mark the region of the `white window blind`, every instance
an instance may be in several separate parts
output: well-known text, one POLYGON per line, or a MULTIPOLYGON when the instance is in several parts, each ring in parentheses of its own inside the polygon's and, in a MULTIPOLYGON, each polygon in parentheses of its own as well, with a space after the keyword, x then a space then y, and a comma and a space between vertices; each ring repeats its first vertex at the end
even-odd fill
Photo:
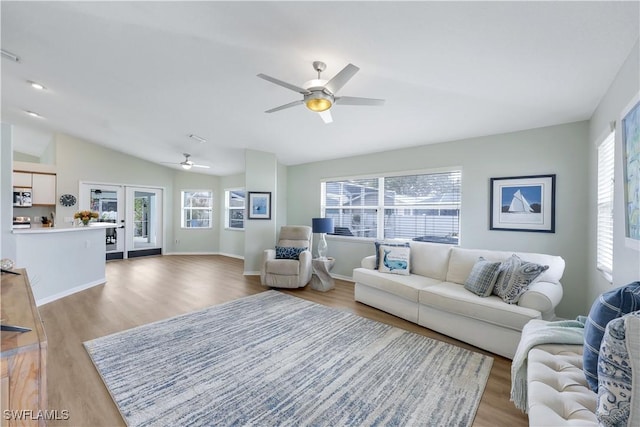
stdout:
POLYGON ((444 172, 357 179, 348 179, 322 182, 322 207, 324 216, 334 218, 335 234, 344 236, 383 239, 408 239, 446 243, 458 243, 459 232, 461 171, 456 170, 444 172))
POLYGON ((614 188, 614 147, 615 133, 613 132, 599 145, 597 155, 598 159, 597 172, 598 179, 597 196, 597 269, 601 271, 609 281, 611 280, 613 265, 613 210, 614 188))
POLYGON ((199 191, 181 191, 182 208, 181 223, 183 228, 212 228, 213 195, 212 191, 201 190, 199 191))
POLYGON ((242 189, 225 190, 225 227, 231 229, 240 230, 244 230, 245 210, 245 190, 242 189))

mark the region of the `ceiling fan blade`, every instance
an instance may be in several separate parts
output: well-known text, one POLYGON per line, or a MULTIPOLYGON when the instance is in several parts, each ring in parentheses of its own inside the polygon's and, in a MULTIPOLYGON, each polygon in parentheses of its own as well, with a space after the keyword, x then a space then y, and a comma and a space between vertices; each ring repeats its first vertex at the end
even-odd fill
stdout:
POLYGON ((385 101, 384 99, 379 99, 356 97, 343 96, 341 97, 335 97, 335 104, 346 105, 350 105, 371 106, 377 106, 384 105, 385 101))
POLYGON ((334 94, 341 88, 359 71, 358 67, 352 64, 349 64, 344 68, 330 80, 329 80, 325 86, 325 88, 334 94))
POLYGON ((332 116, 330 110, 326 110, 322 112, 320 112, 318 113, 323 120, 325 124, 332 123, 333 121, 332 116))
POLYGON ((292 84, 283 81, 261 73, 256 76, 273 83, 294 91, 300 93, 304 95, 311 94, 308 90, 292 84))
POLYGON ((210 166, 204 165, 193 164, 190 166, 197 168, 210 168, 210 166))
POLYGON ((284 109, 293 107, 304 103, 304 100, 299 100, 293 102, 276 107, 269 110, 265 111, 265 113, 271 113, 284 109))

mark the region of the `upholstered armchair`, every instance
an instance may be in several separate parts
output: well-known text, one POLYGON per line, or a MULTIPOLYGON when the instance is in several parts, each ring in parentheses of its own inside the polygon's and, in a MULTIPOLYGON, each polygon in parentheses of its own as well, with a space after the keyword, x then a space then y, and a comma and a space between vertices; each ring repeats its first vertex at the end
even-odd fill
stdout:
POLYGON ((291 288, 305 287, 311 279, 312 273, 312 228, 308 226, 282 226, 280 232, 279 239, 275 249, 264 250, 261 268, 261 284, 268 287, 291 288))

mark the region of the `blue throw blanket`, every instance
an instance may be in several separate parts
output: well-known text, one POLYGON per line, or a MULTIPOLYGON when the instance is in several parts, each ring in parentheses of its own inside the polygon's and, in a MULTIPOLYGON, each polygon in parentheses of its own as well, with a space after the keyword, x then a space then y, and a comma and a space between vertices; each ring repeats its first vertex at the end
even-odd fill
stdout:
POLYGON ((529 351, 533 346, 544 344, 583 344, 584 337, 583 336, 584 326, 586 318, 580 315, 576 320, 569 320, 555 321, 551 322, 542 320, 531 320, 524 326, 519 344, 512 362, 511 371, 511 377, 512 383, 510 400, 514 402, 515 406, 527 413, 527 359, 529 351))

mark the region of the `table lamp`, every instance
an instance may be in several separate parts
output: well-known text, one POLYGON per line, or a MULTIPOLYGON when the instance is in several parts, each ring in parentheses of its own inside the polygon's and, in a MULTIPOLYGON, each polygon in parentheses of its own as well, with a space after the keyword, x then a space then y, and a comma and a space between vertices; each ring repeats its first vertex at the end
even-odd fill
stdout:
POLYGON ((333 218, 312 218, 312 233, 320 233, 320 239, 317 246, 318 256, 321 259, 327 259, 327 243, 325 239, 325 233, 334 233, 334 225, 333 218))

